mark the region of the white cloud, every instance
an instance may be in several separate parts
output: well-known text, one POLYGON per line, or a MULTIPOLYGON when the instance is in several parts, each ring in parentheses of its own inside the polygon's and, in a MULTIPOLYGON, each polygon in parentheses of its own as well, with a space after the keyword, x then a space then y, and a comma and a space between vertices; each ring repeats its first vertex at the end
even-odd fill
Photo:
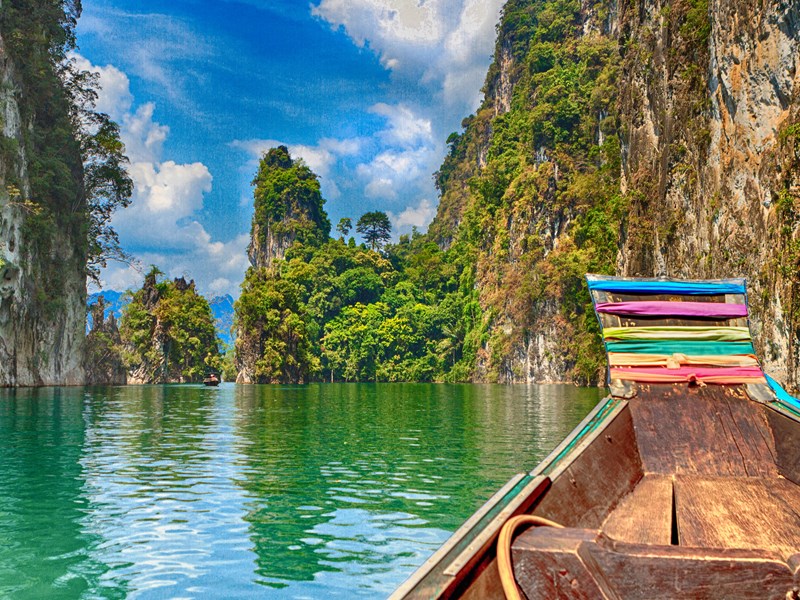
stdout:
POLYGON ((431 202, 427 199, 422 199, 416 208, 411 206, 405 208, 400 214, 396 215, 390 211, 388 214, 396 230, 402 230, 411 227, 416 227, 420 229, 427 226, 431 221, 435 213, 435 208, 431 202))
POLYGON ((443 98, 448 105, 466 104, 475 107, 480 99, 480 92, 486 73, 489 58, 494 51, 495 29, 504 0, 463 0, 458 23, 445 37, 441 56, 436 71, 442 80, 443 98))
POLYGON ((328 138, 323 138, 314 146, 299 144, 289 144, 277 140, 267 139, 235 140, 229 144, 235 148, 243 150, 250 154, 253 159, 248 168, 256 165, 261 156, 271 149, 280 145, 284 145, 288 148, 291 155, 296 158, 302 158, 312 171, 322 178, 327 177, 333 165, 342 157, 356 154, 361 150, 362 140, 357 138, 341 140, 328 138))
POLYGON ((432 122, 426 118, 417 116, 410 108, 404 105, 390 105, 383 103, 379 103, 370 108, 373 113, 386 118, 388 127, 376 135, 386 145, 408 147, 413 147, 423 144, 433 144, 432 122))
POLYGON ((384 67, 401 76, 433 87, 449 107, 460 111, 462 116, 475 109, 493 49, 495 35, 494 31, 504 0, 321 0, 318 5, 312 6, 312 14, 326 21, 334 28, 342 28, 357 45, 370 48, 378 55, 384 67))
POLYGON ((133 97, 130 91, 130 83, 127 75, 112 65, 107 65, 101 68, 93 65, 81 55, 72 52, 69 57, 74 61, 77 68, 82 71, 87 71, 97 75, 99 87, 103 90, 97 99, 96 108, 99 112, 107 113, 113 120, 119 121, 131 108, 133 101, 133 97))
MULTIPOLYGON (((133 111, 134 99, 130 92, 127 76, 113 65, 102 67, 92 65, 83 57, 76 55, 75 59, 79 66, 98 74, 101 83, 110 82, 109 88, 100 90, 97 104, 98 110, 108 106, 108 112, 120 122, 120 134, 130 161, 129 174, 134 183, 133 201, 128 208, 115 213, 112 222, 120 237, 121 244, 132 251, 143 264, 156 264, 171 277, 184 276, 195 279, 201 292, 228 293, 235 294, 248 263, 246 252, 249 235, 243 234, 228 242, 214 240, 198 220, 204 205, 204 196, 211 191, 213 178, 208 168, 200 162, 182 164, 163 158, 163 147, 170 129, 154 120, 155 104, 147 103, 133 111)), ((142 276, 135 268, 113 264, 101 274, 103 288, 123 289, 141 284, 142 276)))
POLYGON ((363 162, 356 167, 356 174, 363 183, 365 197, 376 199, 395 200, 400 197, 399 191, 406 193, 411 189, 424 190, 439 158, 439 154, 435 143, 430 120, 420 117, 407 106, 397 105, 377 104, 370 109, 373 113, 383 116, 386 120, 386 127, 374 135, 382 149, 367 162, 363 162))
POLYGON ((159 160, 162 154, 163 144, 169 134, 169 127, 155 122, 153 118, 155 107, 155 103, 147 103, 139 107, 134 113, 127 112, 121 119, 121 129, 126 148, 126 153, 132 163, 141 162, 155 162, 159 160))
POLYGON ((312 14, 327 21, 336 27, 342 26, 347 33, 359 46, 363 46, 368 42, 377 50, 386 66, 393 62, 396 68, 402 61, 402 52, 397 52, 405 44, 412 46, 434 46, 443 36, 443 24, 440 12, 442 2, 411 0, 322 0, 319 5, 312 7, 312 14))

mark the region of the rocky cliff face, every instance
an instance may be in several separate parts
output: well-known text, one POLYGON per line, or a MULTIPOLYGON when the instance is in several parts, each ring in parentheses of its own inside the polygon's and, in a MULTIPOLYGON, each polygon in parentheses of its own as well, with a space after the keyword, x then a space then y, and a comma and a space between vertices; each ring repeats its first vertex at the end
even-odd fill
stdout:
POLYGON ((125 349, 124 355, 128 364, 128 383, 136 384, 184 383, 201 382, 208 373, 219 369, 219 354, 212 313, 207 300, 198 294, 193 279, 188 282, 182 277, 169 281, 158 281, 160 272, 154 267, 146 276, 142 288, 134 293, 130 303, 124 309, 120 327, 125 349))
POLYGON ((269 150, 262 158, 254 180, 254 211, 248 255, 251 265, 242 284, 242 296, 237 304, 237 326, 235 348, 235 368, 237 372, 236 383, 303 383, 303 375, 296 373, 275 378, 265 365, 282 363, 288 354, 293 362, 295 355, 287 350, 275 351, 270 337, 274 332, 263 320, 273 321, 273 314, 271 303, 275 302, 286 312, 274 321, 284 323, 287 315, 298 308, 293 304, 298 300, 272 287, 281 279, 276 265, 286 257, 286 251, 296 245, 318 246, 329 239, 331 226, 324 205, 317 176, 301 161, 292 159, 286 146, 279 146, 269 150), (261 299, 267 301, 254 310, 243 307, 243 300, 252 294, 259 295, 263 285, 271 290, 261 299), (244 313, 254 316, 258 323, 248 327, 243 325, 248 320, 244 313))
POLYGON ((708 277, 747 276, 758 350, 770 372, 791 383, 797 380, 800 246, 797 239, 800 219, 800 128, 799 121, 800 6, 795 3, 763 3, 752 0, 617 1, 557 1, 508 0, 500 26, 495 60, 487 77, 485 102, 460 135, 451 138, 451 151, 437 176, 443 198, 431 232, 443 247, 467 239, 475 254, 476 280, 488 330, 478 371, 479 378, 504 381, 598 381, 602 376, 602 355, 581 276, 587 271, 643 276, 708 277))
MULTIPOLYGON (((35 198, 30 174, 31 140, 37 138, 41 126, 33 116, 30 98, 6 49, 4 41, 0 38, 0 185, 0 386, 72 385, 84 383, 83 352, 85 317, 85 234, 70 227, 47 229, 42 226, 40 198, 35 198), (40 243, 46 235, 47 243, 40 243)), ((60 206, 48 214, 57 218, 59 211, 81 210, 81 196, 74 195, 72 206, 60 206)), ((68 172, 60 175, 71 180, 74 189, 80 189, 80 172, 68 172)), ((62 149, 67 154, 76 153, 71 157, 73 164, 81 164, 75 147, 62 149)))
POLYGON ((317 177, 303 164, 293 160, 286 146, 279 146, 268 151, 260 162, 259 169, 253 182, 255 189, 254 197, 255 211, 251 228, 251 242, 248 248, 248 256, 253 269, 270 268, 275 260, 283 259, 287 250, 297 241, 304 243, 320 243, 326 239, 330 231, 330 223, 323 207, 324 201, 321 196, 317 177))
POLYGON ((487 77, 484 102, 475 115, 466 119, 464 133, 451 138, 451 152, 436 177, 442 194, 439 211, 430 231, 441 245, 464 244, 474 253, 475 277, 487 331, 475 374, 478 379, 508 382, 596 381, 602 369, 602 359, 593 316, 585 309, 588 298, 581 278, 586 271, 613 272, 621 207, 619 195, 619 146, 617 108, 619 57, 612 9, 600 2, 538 2, 511 0, 504 6, 495 59, 487 77))
POLYGON ((796 3, 769 3, 715 0, 690 4, 647 2, 625 5, 620 16, 626 53, 621 97, 626 131, 623 141, 623 187, 631 200, 631 217, 622 231, 618 271, 627 275, 694 277, 746 276, 757 348, 767 370, 790 385, 797 381, 798 354, 797 335, 797 219, 795 206, 800 198, 797 150, 800 89, 800 6, 796 3))

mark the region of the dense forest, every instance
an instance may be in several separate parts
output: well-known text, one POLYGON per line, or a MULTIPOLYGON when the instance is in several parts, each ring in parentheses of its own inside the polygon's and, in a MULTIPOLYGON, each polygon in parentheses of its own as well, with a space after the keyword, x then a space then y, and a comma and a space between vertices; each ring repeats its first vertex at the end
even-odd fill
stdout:
POLYGON ((0 5, 0 41, 8 59, 0 67, 0 178, 0 386, 86 382, 86 361, 123 347, 134 380, 196 380, 206 368, 224 368, 241 382, 400 381, 600 382, 603 375, 602 351, 583 278, 586 272, 697 278, 747 276, 756 346, 768 369, 791 386, 800 363, 800 243, 800 105, 797 101, 800 9, 796 4, 718 6, 704 0, 662 4, 648 0, 620 4, 598 0, 508 0, 501 14, 493 63, 487 72, 481 104, 448 139, 448 152, 434 178, 441 202, 428 232, 392 238, 388 215, 378 210, 340 220, 333 234, 316 174, 281 145, 264 154, 255 177, 249 268, 236 307, 236 346, 222 361, 207 304, 185 280, 162 281, 152 272, 133 300, 117 340, 114 322, 84 343, 85 284, 110 258, 126 259, 110 221, 115 209, 128 205, 133 190, 117 125, 95 109, 96 79, 69 59, 81 6, 78 0, 10 0, 0 5), (188 323, 166 309, 173 306, 193 316, 188 323))
POLYGON ((251 263, 239 305, 238 367, 242 381, 405 380, 535 382, 550 381, 601 382, 605 362, 583 275, 588 272, 653 277, 708 278, 742 276, 748 278, 756 345, 769 370, 791 384, 800 354, 798 318, 797 236, 800 228, 798 152, 797 58, 800 48, 796 27, 798 6, 730 6, 717 10, 703 0, 662 5, 644 0, 622 4, 590 0, 509 0, 502 10, 494 59, 486 78, 483 102, 448 139, 449 151, 434 179, 441 196, 437 214, 427 234, 404 237, 396 244, 356 246, 341 238, 330 240, 315 179, 305 166, 284 156, 282 167, 267 154, 257 177, 251 263), (305 226, 320 216, 313 236, 265 238, 261 232, 279 230, 306 209, 305 226), (300 194, 261 181, 286 181, 299 169, 314 192, 314 202, 298 211, 300 194), (742 14, 752 26, 741 30, 742 14))
POLYGON ((255 382, 462 380, 470 379, 479 345, 480 310, 472 297, 473 282, 454 252, 444 252, 424 235, 402 236, 398 244, 387 244, 391 226, 385 214, 376 211, 360 216, 355 227, 367 242, 358 245, 350 234, 352 219, 344 219, 337 226, 340 236, 332 239, 317 176, 301 161, 292 159, 285 147, 277 147, 263 157, 255 181, 255 212, 250 256, 253 266, 248 270, 236 308, 236 358, 241 380, 255 382))
POLYGON ((163 272, 152 266, 145 278, 142 288, 132 293, 131 301, 125 306, 120 324, 120 353, 129 372, 129 382, 134 383, 200 382, 210 372, 220 372, 222 362, 211 309, 207 300, 197 292, 193 281, 187 282, 182 277, 169 281, 163 279, 163 272))

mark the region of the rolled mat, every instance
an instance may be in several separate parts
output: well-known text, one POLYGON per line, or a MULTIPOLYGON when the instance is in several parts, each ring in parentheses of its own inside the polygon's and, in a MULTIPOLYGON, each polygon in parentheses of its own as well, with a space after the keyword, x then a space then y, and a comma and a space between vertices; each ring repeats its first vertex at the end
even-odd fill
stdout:
POLYGON ((732 304, 716 302, 695 302, 641 301, 639 302, 612 302, 596 303, 595 308, 596 312, 617 315, 656 317, 660 316, 683 317, 716 318, 721 319, 747 317, 747 304, 732 304))
POLYGON ((590 290, 636 294, 660 294, 695 295, 745 294, 745 287, 743 283, 730 282, 721 282, 685 281, 687 282, 649 280, 643 281, 611 279, 588 279, 587 283, 590 290))
POLYGON ((677 353, 669 354, 645 354, 608 352, 608 360, 610 367, 641 366, 665 366, 673 370, 683 365, 700 365, 724 367, 758 367, 758 361, 754 355, 706 355, 696 356, 677 353))
POLYGON ((605 345, 608 352, 616 352, 650 354, 669 354, 680 353, 688 355, 754 355, 755 353, 752 343, 748 342, 689 341, 685 340, 650 341, 644 340, 621 340, 619 341, 607 341, 605 345))
POLYGON ((767 383, 761 368, 753 367, 721 367, 717 368, 687 367, 672 369, 661 367, 636 367, 632 368, 610 368, 610 379, 616 379, 650 383, 665 383, 688 382, 724 384, 767 383))
POLYGON ((664 340, 729 341, 747 341, 751 339, 749 327, 713 327, 691 326, 647 326, 643 327, 605 327, 602 332, 606 340, 621 339, 664 340))

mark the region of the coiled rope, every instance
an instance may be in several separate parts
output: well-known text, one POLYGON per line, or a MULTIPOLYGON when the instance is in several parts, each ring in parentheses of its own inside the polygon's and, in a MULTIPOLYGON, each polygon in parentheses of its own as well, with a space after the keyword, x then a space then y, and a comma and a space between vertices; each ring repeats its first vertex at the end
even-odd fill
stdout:
POLYGON ((497 544, 497 557, 499 574, 504 593, 507 600, 523 600, 516 582, 511 561, 511 546, 515 531, 522 526, 545 526, 557 528, 563 528, 563 526, 553 521, 538 516, 525 514, 513 517, 506 522, 500 532, 497 544))

